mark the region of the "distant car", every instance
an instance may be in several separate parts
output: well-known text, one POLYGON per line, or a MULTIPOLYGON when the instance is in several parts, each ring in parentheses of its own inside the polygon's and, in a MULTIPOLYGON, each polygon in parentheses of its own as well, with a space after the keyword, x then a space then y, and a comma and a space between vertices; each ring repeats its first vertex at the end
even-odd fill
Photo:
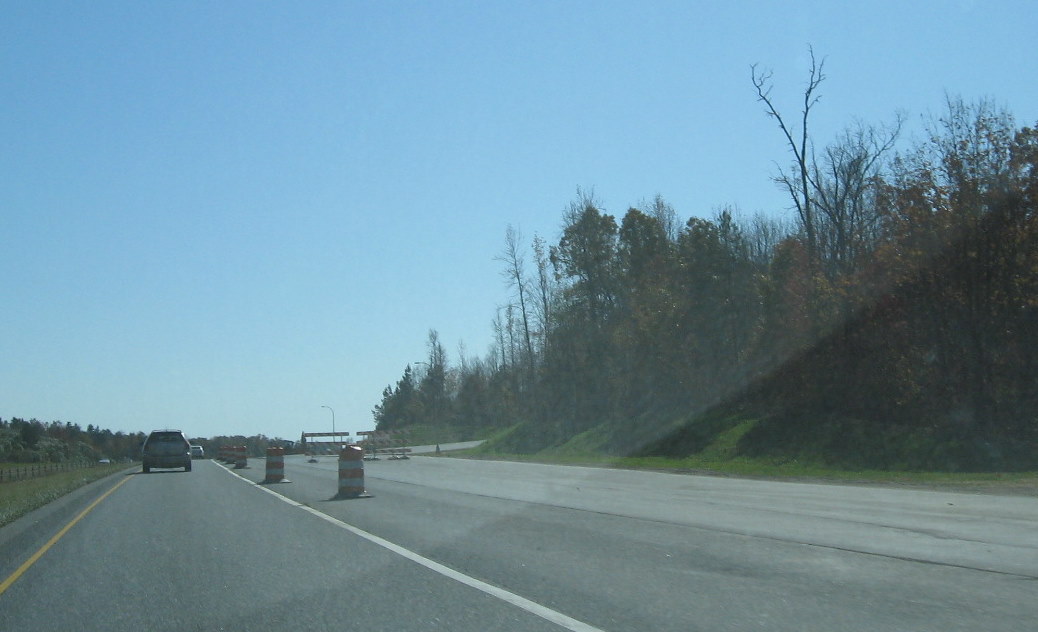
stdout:
POLYGON ((181 430, 153 430, 145 441, 142 448, 142 469, 144 473, 149 473, 152 468, 176 468, 183 467, 185 472, 190 472, 192 468, 192 460, 191 445, 181 430))
POLYGON ((197 459, 203 459, 205 456, 203 447, 199 445, 191 445, 190 448, 192 458, 197 459))
POLYGON ((106 458, 103 458, 99 460, 99 464, 109 464, 111 463, 110 459, 106 458))

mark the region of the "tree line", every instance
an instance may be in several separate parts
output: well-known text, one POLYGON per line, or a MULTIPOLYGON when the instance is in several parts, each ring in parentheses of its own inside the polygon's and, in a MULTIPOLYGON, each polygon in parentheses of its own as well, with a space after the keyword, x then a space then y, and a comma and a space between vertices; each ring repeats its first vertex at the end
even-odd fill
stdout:
POLYGON ((142 432, 132 433, 114 432, 89 424, 85 430, 76 423, 55 421, 45 423, 35 419, 25 420, 17 417, 6 420, 0 419, 0 462, 25 463, 58 463, 80 460, 97 460, 102 458, 119 459, 139 459, 140 446, 146 436, 142 432))
POLYGON ((271 438, 261 434, 248 436, 240 435, 217 435, 207 438, 190 438, 192 445, 201 445, 207 458, 216 458, 221 447, 228 446, 245 446, 247 456, 254 458, 265 457, 267 448, 278 447, 285 448, 288 453, 297 453, 297 442, 278 438, 271 438))
POLYGON ((475 436, 506 427, 508 449, 530 453, 594 434, 596 449, 616 454, 691 454, 740 421, 754 420, 737 444, 739 454, 814 458, 845 466, 940 469, 1012 469, 1036 466, 1038 441, 1038 134, 986 99, 971 104, 949 96, 942 114, 930 119, 923 139, 897 151, 903 117, 884 125, 854 124, 819 150, 807 130, 825 67, 813 59, 798 117, 785 119, 771 96, 771 74, 752 67, 753 85, 766 114, 777 122, 790 154, 789 166, 774 176, 794 211, 789 219, 762 214, 745 219, 728 207, 683 222, 662 196, 628 209, 618 221, 591 192, 581 191, 564 212, 559 240, 552 245, 536 234, 527 246, 520 231, 509 226, 498 262, 514 300, 498 309, 492 324, 496 342, 484 358, 462 358, 453 367, 435 329, 429 333, 427 361, 406 368, 373 411, 379 431, 419 424, 444 425, 475 436))
MULTIPOLYGON (((142 446, 148 435, 143 432, 125 433, 121 431, 114 432, 89 424, 85 430, 78 423, 55 421, 45 423, 35 419, 25 420, 17 417, 6 420, 0 419, 0 462, 19 463, 59 463, 78 460, 96 460, 101 458, 139 460, 142 446)), ((242 435, 188 438, 193 445, 201 445, 208 457, 215 457, 220 447, 225 445, 246 446, 249 457, 265 456, 267 447, 283 447, 291 451, 295 448, 296 442, 259 434, 247 437, 242 435)))

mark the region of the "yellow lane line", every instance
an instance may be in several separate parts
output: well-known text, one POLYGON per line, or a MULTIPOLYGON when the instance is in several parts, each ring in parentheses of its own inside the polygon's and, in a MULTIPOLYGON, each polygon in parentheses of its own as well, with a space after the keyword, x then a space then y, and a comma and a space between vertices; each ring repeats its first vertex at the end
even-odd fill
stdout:
POLYGON ((43 546, 6 579, 0 585, 0 596, 16 581, 78 522, 89 513, 101 502, 110 495, 122 485, 128 481, 130 477, 127 476, 121 481, 93 502, 66 525, 43 546))

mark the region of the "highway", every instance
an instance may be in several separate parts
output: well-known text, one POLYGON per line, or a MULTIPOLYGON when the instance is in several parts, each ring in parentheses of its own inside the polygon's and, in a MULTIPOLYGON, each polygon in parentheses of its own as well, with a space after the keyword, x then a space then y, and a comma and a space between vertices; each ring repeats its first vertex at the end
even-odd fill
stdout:
POLYGON ((130 473, 108 479, 0 529, 0 581, 10 582, 0 597, 0 630, 582 630, 586 631, 841 630, 1029 630, 1038 627, 1038 498, 776 482, 431 457, 365 462, 366 488, 373 498, 337 500, 337 460, 327 456, 312 464, 301 457, 286 458, 286 483, 262 485, 265 461, 252 459, 249 468, 235 471, 213 461, 196 461, 193 472, 130 473), (75 517, 118 484, 20 575, 18 568, 75 517))

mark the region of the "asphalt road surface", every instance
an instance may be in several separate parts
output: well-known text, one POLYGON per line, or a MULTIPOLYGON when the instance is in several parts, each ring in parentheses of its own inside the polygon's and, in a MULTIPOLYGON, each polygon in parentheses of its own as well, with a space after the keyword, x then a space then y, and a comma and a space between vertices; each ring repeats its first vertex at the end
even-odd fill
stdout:
POLYGON ((8 583, 0 598, 0 630, 608 630, 779 630, 1018 631, 1038 628, 1038 499, 829 485, 810 485, 429 457, 365 462, 366 486, 372 498, 337 501, 337 459, 288 457, 285 470, 290 483, 255 485, 265 477, 263 459, 235 472, 212 461, 196 461, 194 471, 123 475, 99 483, 0 530, 0 580, 8 583), (124 481, 26 568, 26 560, 102 494, 124 481))

